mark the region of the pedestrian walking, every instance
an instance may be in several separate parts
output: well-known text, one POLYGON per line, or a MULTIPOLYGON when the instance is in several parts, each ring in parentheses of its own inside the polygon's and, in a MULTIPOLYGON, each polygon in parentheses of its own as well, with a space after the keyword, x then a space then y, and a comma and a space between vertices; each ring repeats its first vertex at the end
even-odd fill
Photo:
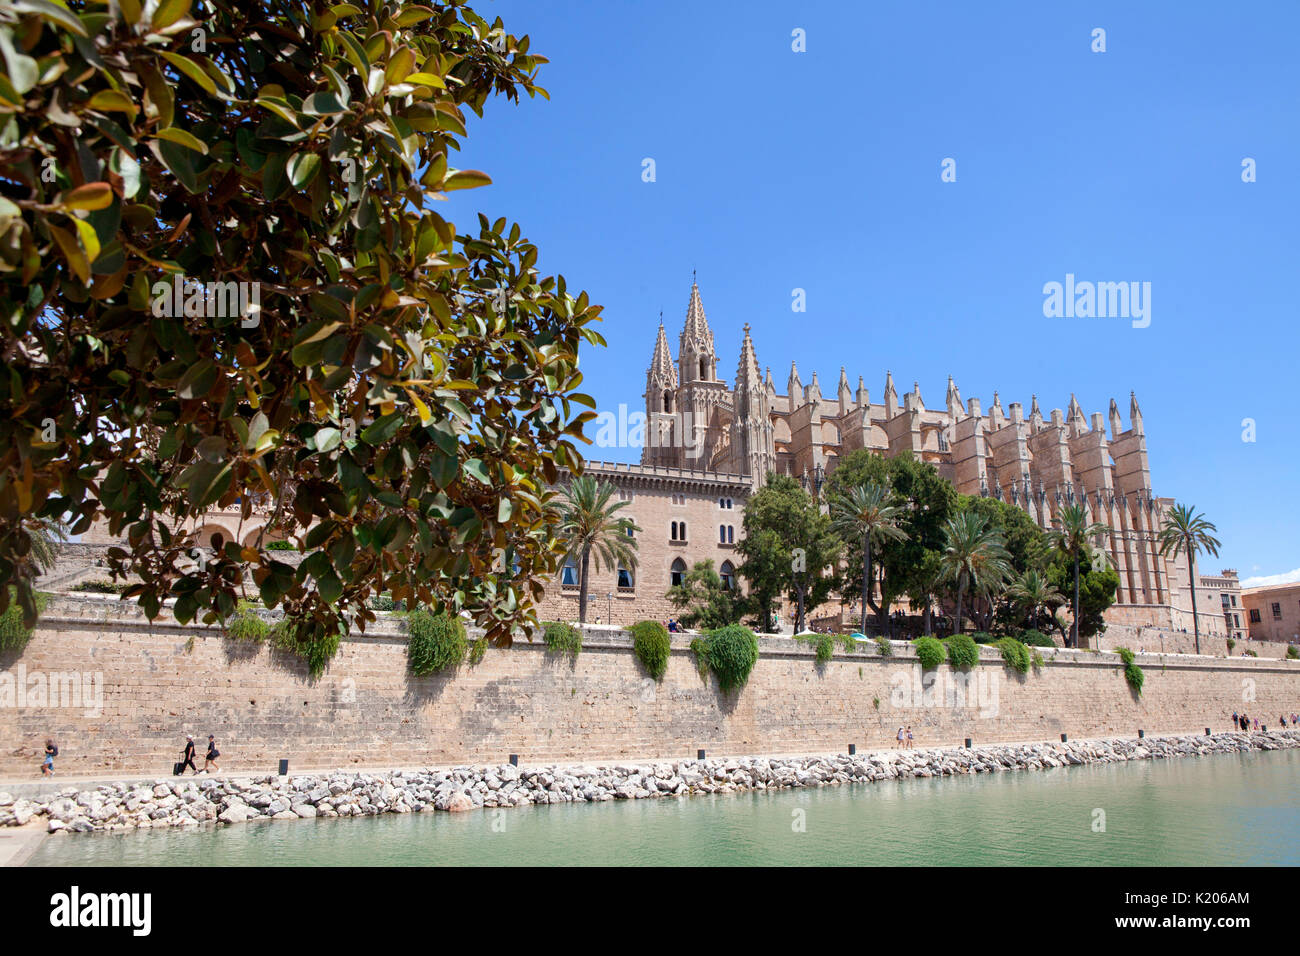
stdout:
POLYGON ((186 734, 186 743, 180 768, 179 775, 183 775, 186 768, 192 769, 197 776, 198 770, 194 762, 196 750, 192 735, 186 734))
POLYGON ((47 739, 44 750, 44 756, 41 768, 42 772, 42 776, 50 776, 54 775, 54 770, 53 759, 59 755, 58 747, 52 739, 47 739))
POLYGON ((215 761, 220 757, 220 753, 216 746, 214 736, 210 734, 208 738, 208 746, 205 758, 205 763, 204 772, 207 773, 210 769, 214 771, 219 771, 219 767, 215 761))

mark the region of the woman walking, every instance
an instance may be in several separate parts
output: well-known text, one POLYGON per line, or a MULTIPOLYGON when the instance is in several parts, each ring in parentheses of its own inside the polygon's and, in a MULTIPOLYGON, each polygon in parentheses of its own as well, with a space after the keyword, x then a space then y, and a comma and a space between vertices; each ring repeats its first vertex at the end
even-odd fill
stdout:
POLYGON ((205 758, 205 762, 204 773, 209 772, 209 769, 219 772, 219 767, 215 761, 220 757, 220 753, 216 746, 214 736, 210 734, 208 738, 208 746, 205 758))
POLYGON ((53 761, 54 757, 58 756, 58 748, 52 739, 47 739, 44 750, 44 757, 41 768, 43 776, 50 776, 54 775, 54 768, 53 761))

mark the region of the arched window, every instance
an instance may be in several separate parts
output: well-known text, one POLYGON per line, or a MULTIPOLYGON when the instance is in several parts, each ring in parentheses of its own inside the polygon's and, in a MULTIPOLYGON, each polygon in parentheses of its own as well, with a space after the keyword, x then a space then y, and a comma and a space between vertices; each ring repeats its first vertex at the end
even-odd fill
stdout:
POLYGON ((571 555, 566 558, 562 573, 562 585, 567 586, 578 586, 579 582, 577 572, 576 559, 571 555))
POLYGON ((720 543, 725 544, 727 540, 727 530, 725 525, 720 525, 719 530, 720 543))
POLYGON ((708 380, 707 357, 701 357, 699 361, 700 371, 699 376, 701 380, 708 380))
POLYGON ((678 522, 674 521, 671 524, 671 532, 670 539, 673 541, 678 541, 679 527, 678 522))
POLYGON ((618 587, 621 589, 630 589, 634 587, 634 579, 631 571, 622 567, 618 567, 618 587))
POLYGON ((735 585, 735 572, 734 567, 730 561, 724 561, 720 569, 720 577, 724 588, 728 590, 734 589, 735 585))
POLYGON ((662 410, 666 413, 670 413, 673 411, 672 404, 672 394, 670 390, 664 390, 662 398, 662 410))
POLYGON ((734 526, 729 525, 727 528, 727 543, 730 544, 734 543, 734 526))
POLYGON ((670 586, 682 586, 686 572, 686 564, 680 557, 673 561, 670 571, 670 586))

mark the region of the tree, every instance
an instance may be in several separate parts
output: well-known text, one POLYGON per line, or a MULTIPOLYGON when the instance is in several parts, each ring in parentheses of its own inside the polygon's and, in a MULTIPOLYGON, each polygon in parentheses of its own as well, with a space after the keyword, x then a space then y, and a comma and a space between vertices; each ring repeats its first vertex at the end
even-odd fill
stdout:
POLYGON ((1080 632, 1079 624, 1080 612, 1080 580, 1079 576, 1080 560, 1088 551, 1088 541, 1111 532, 1109 526, 1103 523, 1089 523, 1087 511, 1083 505, 1069 504, 1061 507, 1054 522, 1059 526, 1048 534, 1048 540, 1063 554, 1073 561, 1073 585, 1074 595, 1072 607, 1074 621, 1072 627, 1073 634, 1070 646, 1079 648, 1080 632))
POLYGON ((616 516, 618 512, 629 504, 625 500, 612 500, 618 491, 612 483, 596 480, 589 475, 573 477, 562 493, 561 520, 558 533, 569 551, 579 562, 579 623, 586 623, 591 558, 595 556, 597 571, 604 567, 615 571, 619 566, 632 571, 636 566, 637 541, 632 535, 641 530, 630 518, 616 516))
POLYGON ((1032 628, 1037 631, 1041 612, 1051 613, 1056 606, 1065 603, 1066 597, 1052 585, 1045 575, 1033 568, 1024 572, 1010 584, 1007 594, 1030 619, 1032 628))
MULTIPOLYGON (((933 465, 919 461, 906 453, 889 458, 867 449, 858 449, 843 456, 827 480, 827 494, 832 500, 852 488, 870 482, 884 485, 891 490, 891 503, 902 509, 897 525, 907 536, 901 540, 884 540, 873 547, 873 565, 880 567, 880 603, 869 593, 869 604, 882 622, 887 621, 888 610, 900 596, 928 591, 934 582, 926 577, 926 568, 943 548, 945 524, 958 505, 958 495, 951 483, 938 474, 933 465)), ((845 541, 845 572, 862 566, 861 539, 851 538, 845 541)), ((843 594, 860 583, 855 572, 852 580, 843 575, 835 588, 843 594)))
POLYGON ((861 600, 861 630, 865 634, 872 569, 872 544, 888 540, 903 541, 907 533, 897 526, 906 509, 893 503, 889 489, 875 482, 866 482, 832 498, 830 506, 833 530, 845 541, 856 540, 861 542, 862 553, 861 600))
POLYGON ((804 630, 804 612, 807 606, 817 606, 829 596, 835 581, 825 570, 839 559, 840 541, 831 530, 829 517, 823 514, 815 501, 792 477, 769 474, 765 486, 747 499, 744 514, 745 537, 736 548, 744 560, 737 573, 751 583, 751 591, 766 620, 770 620, 772 602, 783 593, 789 593, 797 605, 796 632, 804 630))
POLYGON ((1221 543, 1210 532, 1218 531, 1216 526, 1205 518, 1203 514, 1196 513, 1194 506, 1175 504, 1167 514, 1158 536, 1161 556, 1172 555, 1175 559, 1181 554, 1186 554, 1188 561, 1188 569, 1194 625, 1195 653, 1200 654, 1199 635, 1199 623, 1196 601, 1195 574, 1196 557, 1200 550, 1217 557, 1221 543))
POLYGON ((0 347, 7 379, 0 407, 0 611, 13 585, 28 621, 35 618, 28 554, 38 522, 63 519, 78 534, 100 519, 126 544, 109 552, 111 574, 142 579, 127 591, 154 618, 169 597, 179 621, 231 615, 250 568, 263 602, 327 632, 373 621, 369 594, 470 612, 497 643, 537 621, 533 606, 562 557, 550 490, 563 468, 582 469, 576 447, 595 402, 579 392, 578 345, 604 343, 591 326, 601 311, 559 277, 538 274, 538 249, 505 216, 464 231, 433 209, 449 192, 490 183, 484 172, 455 168, 468 109, 481 116, 490 98, 544 95, 528 42, 455 0, 420 5, 378 0, 331 6, 294 0, 121 1, 80 15, 56 3, 25 0, 0 6, 0 104, 7 119, 0 131, 0 347), (194 542, 183 530, 208 508, 240 505, 246 518, 259 497, 308 557, 296 568, 267 554, 262 541, 217 541, 216 554, 197 567, 184 561, 194 542))
POLYGON ((1010 557, 997 533, 989 527, 984 517, 972 511, 961 511, 948 520, 945 545, 940 560, 940 582, 952 582, 956 589, 956 617, 954 633, 961 633, 963 621, 963 597, 968 589, 973 593, 988 593, 1003 583, 1011 574, 1010 557))
POLYGON ((734 588, 727 588, 714 567, 713 561, 708 559, 694 563, 692 568, 684 577, 682 584, 670 588, 666 596, 674 606, 683 610, 677 617, 688 628, 712 629, 740 622, 748 604, 741 593, 734 588))
MULTIPOLYGON (((1078 624, 1078 635, 1083 641, 1105 631, 1104 613, 1114 602, 1119 583, 1118 573, 1102 554, 1088 547, 1080 562, 1078 624)), ((1046 572, 1049 583, 1063 594, 1072 587, 1073 559, 1065 553, 1056 552, 1046 572)), ((1060 618, 1053 614, 1051 620, 1056 623, 1064 641, 1068 644, 1074 625, 1073 619, 1068 625, 1060 623, 1060 618)))

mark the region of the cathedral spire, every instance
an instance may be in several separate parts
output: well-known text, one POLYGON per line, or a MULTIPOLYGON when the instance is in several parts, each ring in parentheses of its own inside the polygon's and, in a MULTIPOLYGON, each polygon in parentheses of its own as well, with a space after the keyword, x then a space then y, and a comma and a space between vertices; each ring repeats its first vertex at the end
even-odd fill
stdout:
POLYGON ((658 380, 673 387, 677 386, 677 375, 672 359, 666 332, 661 318, 658 330, 657 340, 655 345, 650 368, 650 374, 658 380))
POLYGON ((681 335, 679 348, 680 380, 682 385, 696 381, 716 381, 717 375, 713 334, 708 325, 697 284, 693 281, 686 319, 681 335))
POLYGON ((1130 415, 1130 421, 1132 430, 1138 434, 1143 434, 1143 428, 1142 417, 1136 397, 1135 392, 1131 392, 1130 415))
POLYGON ((750 326, 747 322, 744 326, 744 332, 734 389, 738 392, 745 390, 761 388, 763 384, 760 373, 750 333, 750 326))
POLYGON ((788 396, 790 400, 790 408, 792 412, 798 406, 796 402, 802 402, 803 398, 803 387, 797 371, 796 363, 792 360, 790 374, 788 380, 788 396))
POLYGON ((1111 439, 1112 441, 1119 437, 1123 430, 1122 421, 1119 409, 1116 401, 1113 397, 1110 401, 1108 413, 1109 425, 1111 432, 1111 439))
POLYGON ((884 401, 887 417, 892 418, 898 414, 898 407, 897 394, 892 376, 892 371, 887 371, 884 395, 884 401))
POLYGON ((701 342, 712 337, 701 301, 698 285, 693 282, 688 307, 685 325, 682 333, 684 338, 692 338, 701 342))
POLYGON ((1029 418, 1032 426, 1035 431, 1042 425, 1043 416, 1035 393, 1031 398, 1031 408, 1029 418))

